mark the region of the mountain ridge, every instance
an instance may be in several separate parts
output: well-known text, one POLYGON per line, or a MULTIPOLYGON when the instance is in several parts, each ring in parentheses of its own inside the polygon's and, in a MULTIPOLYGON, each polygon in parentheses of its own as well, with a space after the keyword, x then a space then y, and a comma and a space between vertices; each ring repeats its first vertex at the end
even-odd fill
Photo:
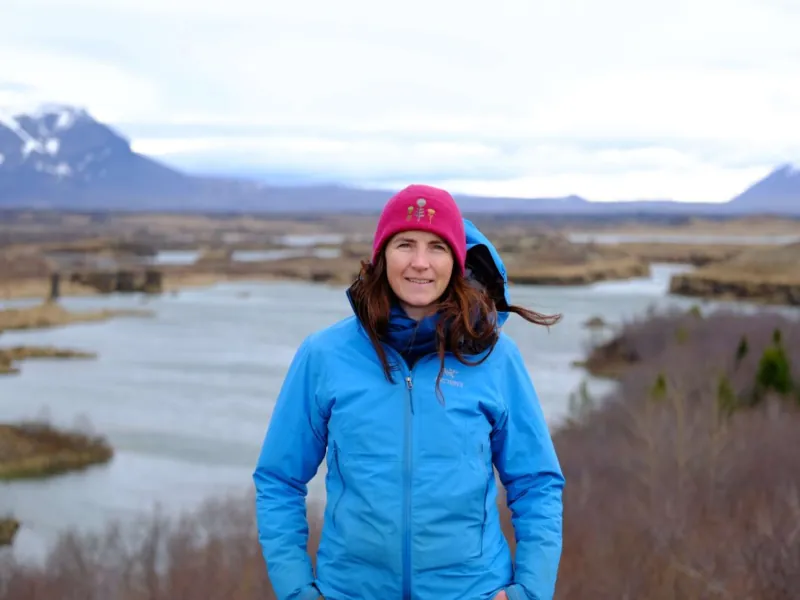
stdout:
MULTIPOLYGON (((93 118, 86 109, 62 104, 45 104, 30 112, 12 114, 0 112, 0 208, 27 208, 117 210, 304 212, 356 212, 381 210, 390 191, 334 184, 276 185, 236 176, 190 174, 132 150, 130 141, 113 128, 93 118)), ((800 215, 800 169, 785 163, 726 203, 677 202, 672 200, 650 200, 593 202, 575 194, 553 198, 517 198, 455 194, 465 212, 591 214, 649 213, 672 214, 737 214, 774 213, 800 215)))

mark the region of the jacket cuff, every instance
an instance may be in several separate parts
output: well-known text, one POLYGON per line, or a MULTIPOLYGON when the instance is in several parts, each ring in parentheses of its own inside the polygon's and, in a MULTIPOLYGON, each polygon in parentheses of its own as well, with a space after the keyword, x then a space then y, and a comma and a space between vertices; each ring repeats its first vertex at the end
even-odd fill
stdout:
POLYGON ((317 600, 322 597, 321 593, 315 584, 308 584, 303 588, 295 598, 295 600, 317 600))
POLYGON ((528 600, 527 594, 520 584, 512 584, 505 589, 506 594, 509 600, 528 600))

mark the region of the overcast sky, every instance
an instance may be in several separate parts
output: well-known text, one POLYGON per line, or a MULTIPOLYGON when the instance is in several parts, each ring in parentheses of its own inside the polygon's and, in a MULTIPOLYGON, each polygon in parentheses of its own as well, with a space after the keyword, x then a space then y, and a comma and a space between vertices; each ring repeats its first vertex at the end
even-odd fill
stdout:
POLYGON ((406 0, 392 3, 354 0, 3 0, 0 10, 0 106, 25 107, 42 101, 78 104, 130 137, 135 149, 185 168, 290 173, 361 184, 402 185, 411 181, 438 183, 455 191, 497 195, 548 196, 578 194, 593 200, 658 198, 725 201, 782 162, 800 162, 800 0, 494 0, 406 0))

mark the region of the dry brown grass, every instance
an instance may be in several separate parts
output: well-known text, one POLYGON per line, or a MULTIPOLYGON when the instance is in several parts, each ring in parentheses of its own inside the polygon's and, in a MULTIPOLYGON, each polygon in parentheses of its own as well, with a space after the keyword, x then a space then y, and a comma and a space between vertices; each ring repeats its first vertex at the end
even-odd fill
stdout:
POLYGON ((114 317, 129 316, 152 316, 152 311, 127 309, 105 309, 97 311, 89 311, 75 312, 69 311, 57 302, 45 302, 31 307, 9 309, 0 309, 0 331, 7 330, 37 329, 61 326, 76 323, 104 321, 114 317))
POLYGON ((719 299, 743 299, 772 304, 800 305, 800 243, 765 248, 747 249, 727 260, 714 263, 693 272, 674 275, 669 288, 673 293, 685 295, 719 299))
MULTIPOLYGON (((34 278, 26 277, 21 279, 7 280, 0 283, 0 299, 8 300, 25 299, 39 299, 44 300, 48 298, 50 293, 50 282, 49 277, 34 278)), ((60 296, 65 297, 78 297, 95 296, 100 293, 97 289, 74 282, 62 280, 60 284, 60 296)))
POLYGON ((17 520, 10 518, 0 518, 0 546, 6 546, 11 545, 20 526, 19 522, 17 520))
POLYGON ((105 439, 85 432, 59 430, 42 423, 24 423, 20 424, 0 424, 0 481, 29 478, 37 478, 82 469, 89 466, 107 462, 113 457, 113 451, 105 439))
POLYGON ((625 252, 642 260, 649 262, 689 264, 697 267, 728 260, 753 247, 739 244, 704 244, 666 243, 650 242, 646 243, 634 242, 626 242, 609 246, 625 252))
POLYGON ((508 266, 507 271, 510 284, 545 285, 561 285, 565 286, 584 285, 601 281, 614 280, 622 280, 647 276, 651 273, 648 263, 632 258, 623 258, 592 261, 582 264, 557 265, 543 264, 532 258, 525 266, 520 264, 508 266))
POLYGON ((567 227, 571 231, 578 231, 646 235, 691 235, 748 236, 800 235, 800 219, 775 216, 761 216, 755 215, 738 218, 722 219, 715 219, 696 217, 689 219, 684 223, 669 225, 658 223, 649 223, 632 219, 628 222, 611 221, 605 224, 595 222, 591 228, 577 227, 567 227))
POLYGON ((57 348, 50 346, 15 346, 6 348, 0 347, 0 374, 15 374, 19 370, 15 363, 26 360, 43 358, 52 359, 84 359, 95 358, 97 354, 78 350, 57 348))
POLYGON ((800 365, 769 362, 774 357, 773 332, 779 330, 785 357, 797 356, 800 349, 800 325, 768 314, 744 317, 721 313, 704 319, 693 313, 677 313, 630 324, 620 335, 621 344, 638 358, 622 375, 619 391, 601 403, 590 403, 555 438, 568 483, 565 499, 565 539, 558 598, 643 598, 661 600, 716 598, 777 600, 795 598, 800 585, 800 498, 798 494, 800 457, 795 450, 800 418, 797 383, 800 379, 800 365))

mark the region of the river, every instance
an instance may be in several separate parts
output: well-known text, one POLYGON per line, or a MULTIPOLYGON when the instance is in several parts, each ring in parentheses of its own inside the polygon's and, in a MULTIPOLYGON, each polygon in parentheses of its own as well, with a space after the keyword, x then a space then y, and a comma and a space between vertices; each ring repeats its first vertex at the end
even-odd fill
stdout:
MULTIPOLYGON (((62 299, 63 306, 76 311, 102 308, 151 308, 155 316, 116 318, 103 323, 77 324, 55 329, 3 333, 2 345, 31 344, 83 349, 99 353, 97 360, 79 361, 39 360, 22 363, 22 374, 0 379, 0 420, 44 418, 57 425, 87 424, 110 439, 117 453, 109 464, 42 480, 0 484, 0 514, 11 513, 23 523, 13 549, 21 559, 39 558, 66 527, 97 531, 114 518, 128 522, 157 505, 171 514, 191 509, 210 497, 251 490, 251 475, 276 395, 296 347, 307 334, 350 314, 343 288, 296 282, 224 284, 146 299, 128 295, 62 299)), ((688 308, 695 300, 667 296, 669 275, 689 267, 655 264, 649 278, 572 287, 513 287, 514 302, 542 311, 564 313, 564 320, 549 331, 512 316, 505 330, 517 340, 538 390, 548 421, 555 426, 567 413, 569 396, 587 375, 570 363, 581 358, 592 334, 582 323, 595 315, 613 324, 644 313, 651 306, 677 305, 688 308)), ((601 393, 612 384, 588 378, 590 391, 601 393)), ((312 484, 312 495, 321 493, 321 473, 312 484)))

